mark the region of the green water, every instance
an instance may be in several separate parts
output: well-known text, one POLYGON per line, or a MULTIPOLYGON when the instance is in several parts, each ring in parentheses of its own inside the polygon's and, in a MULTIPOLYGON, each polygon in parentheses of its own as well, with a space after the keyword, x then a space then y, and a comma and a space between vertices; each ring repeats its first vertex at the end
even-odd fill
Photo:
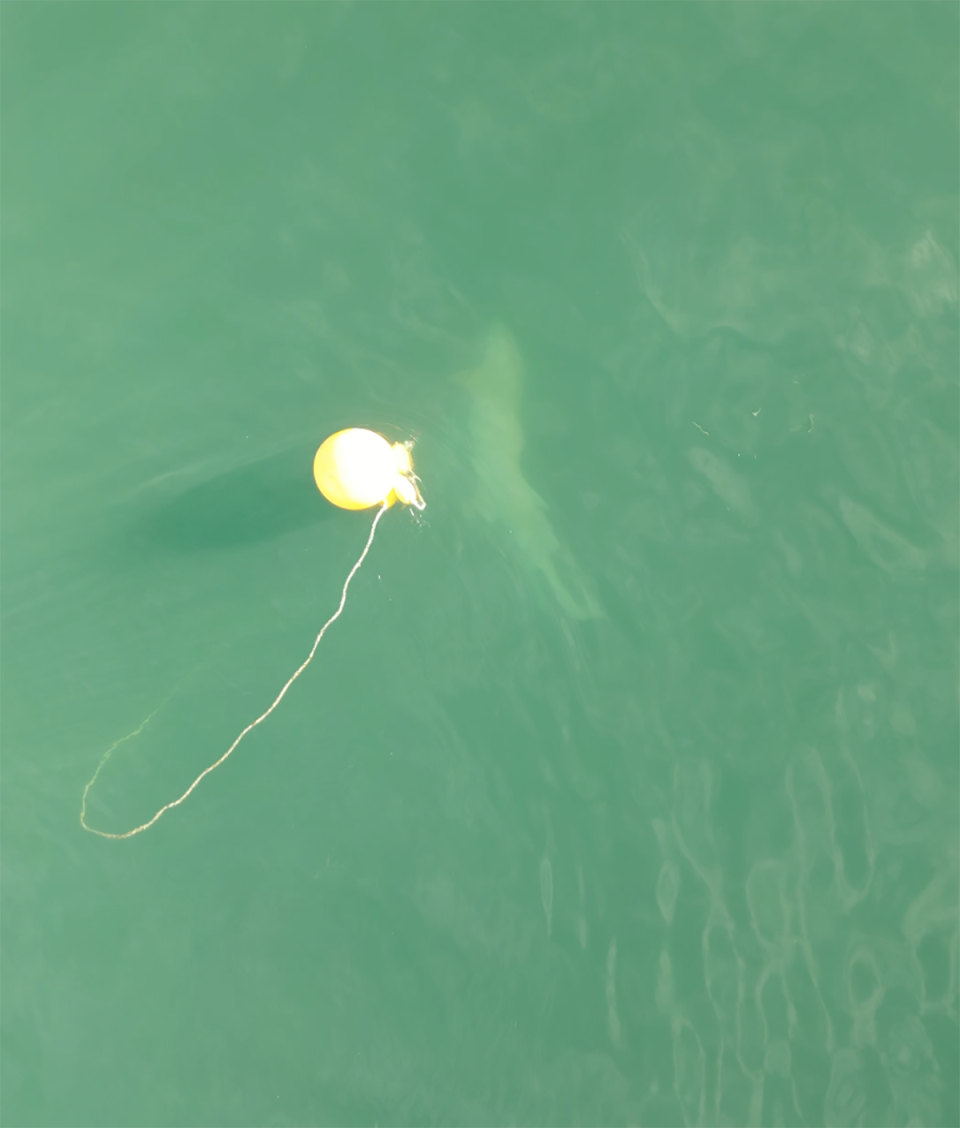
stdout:
POLYGON ((2 15, 2 1122, 8 1126, 429 1124, 958 1125, 958 97, 957 4, 637 5, 4 4, 2 15), (323 437, 348 424, 414 438, 426 512, 389 511, 337 623, 279 709, 181 806, 137 839, 111 843, 80 829, 80 798, 103 753, 124 736, 89 797, 91 823, 122 832, 174 798, 271 702, 333 610, 374 515, 332 511, 313 488, 310 460, 323 437))

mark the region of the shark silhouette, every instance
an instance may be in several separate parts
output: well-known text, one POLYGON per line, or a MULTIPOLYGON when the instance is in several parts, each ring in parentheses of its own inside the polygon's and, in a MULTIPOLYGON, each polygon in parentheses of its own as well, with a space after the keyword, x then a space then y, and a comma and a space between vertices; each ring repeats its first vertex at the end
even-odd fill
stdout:
POLYGON ((480 365, 453 378, 469 395, 468 427, 470 438, 469 458, 476 479, 475 510, 493 526, 505 529, 515 552, 525 569, 541 576, 564 612, 571 618, 580 620, 598 617, 602 612, 588 590, 571 555, 562 545, 550 521, 547 504, 526 479, 520 463, 525 439, 520 416, 524 375, 523 358, 510 331, 498 324, 488 333, 480 365))

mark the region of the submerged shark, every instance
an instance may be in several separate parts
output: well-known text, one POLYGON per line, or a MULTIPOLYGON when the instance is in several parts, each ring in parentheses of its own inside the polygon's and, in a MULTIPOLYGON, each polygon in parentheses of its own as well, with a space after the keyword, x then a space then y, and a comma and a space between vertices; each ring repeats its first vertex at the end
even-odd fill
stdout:
POLYGON ((524 437, 520 416, 524 371, 523 358, 510 332, 498 325, 489 332, 480 365, 453 378, 469 395, 468 423, 470 438, 469 456, 476 479, 475 510, 492 525, 505 529, 523 566, 542 577, 559 605, 570 618, 581 620, 598 617, 602 613, 581 577, 574 559, 562 545, 548 517, 546 503, 525 478, 521 465, 524 437))

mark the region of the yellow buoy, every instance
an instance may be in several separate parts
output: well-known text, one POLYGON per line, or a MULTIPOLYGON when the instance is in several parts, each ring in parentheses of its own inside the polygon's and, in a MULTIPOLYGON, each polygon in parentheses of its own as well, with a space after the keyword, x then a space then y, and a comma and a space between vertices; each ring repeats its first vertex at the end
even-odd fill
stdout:
POLYGON ((314 477, 319 490, 327 500, 340 508, 358 510, 385 504, 389 507, 396 500, 423 510, 424 505, 417 486, 409 446, 401 443, 390 444, 381 434, 362 428, 349 428, 331 435, 318 448, 314 461, 314 477))

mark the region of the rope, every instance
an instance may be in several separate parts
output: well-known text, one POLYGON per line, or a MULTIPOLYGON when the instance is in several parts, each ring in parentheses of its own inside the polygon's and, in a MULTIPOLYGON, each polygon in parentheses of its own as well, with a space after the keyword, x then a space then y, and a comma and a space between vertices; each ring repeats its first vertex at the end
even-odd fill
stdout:
MULTIPOLYGON (((250 731, 269 717, 277 707, 293 684, 311 662, 319 644, 328 628, 339 618, 344 609, 350 583, 363 563, 372 545, 378 523, 389 505, 385 500, 374 520, 364 549, 346 578, 338 608, 320 630, 307 657, 287 681, 268 709, 245 727, 222 756, 202 771, 181 796, 163 806, 146 822, 124 833, 112 833, 89 826, 86 820, 86 805, 87 795, 109 756, 121 741, 117 741, 102 758, 94 775, 84 789, 80 818, 81 824, 85 830, 104 838, 117 840, 128 839, 149 829, 168 811, 182 804, 192 793, 203 779, 224 763, 250 731)), ((142 726, 132 736, 142 730, 142 726)))

